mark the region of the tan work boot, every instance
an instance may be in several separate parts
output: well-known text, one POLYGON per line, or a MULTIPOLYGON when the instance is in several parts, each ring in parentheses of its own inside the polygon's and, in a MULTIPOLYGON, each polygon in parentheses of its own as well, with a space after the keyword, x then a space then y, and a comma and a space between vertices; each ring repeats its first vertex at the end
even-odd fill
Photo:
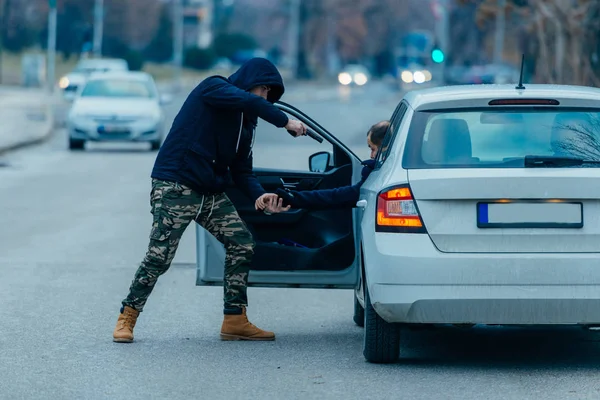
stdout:
POLYGON ((134 338, 133 334, 133 330, 140 312, 128 306, 124 306, 122 313, 119 315, 118 319, 113 335, 113 341, 121 343, 132 343, 134 338))
POLYGON ((232 341, 238 340, 261 341, 270 341, 275 340, 275 333, 260 329, 249 322, 246 313, 246 309, 244 306, 242 314, 236 315, 224 315, 224 318, 221 331, 221 340, 232 341))

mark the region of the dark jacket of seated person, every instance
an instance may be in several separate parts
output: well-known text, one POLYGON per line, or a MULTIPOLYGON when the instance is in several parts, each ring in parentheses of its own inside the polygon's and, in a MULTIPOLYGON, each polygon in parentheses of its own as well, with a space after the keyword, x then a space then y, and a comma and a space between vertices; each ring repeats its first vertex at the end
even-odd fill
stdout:
POLYGON ((296 191, 279 189, 275 192, 279 197, 283 199, 285 206, 290 205, 295 208, 315 209, 313 210, 325 209, 354 208, 359 199, 360 188, 374 169, 376 155, 387 133, 390 126, 390 122, 385 120, 372 125, 367 134, 367 144, 371 152, 370 159, 362 162, 363 168, 361 172, 361 180, 357 183, 353 185, 330 189, 303 191, 296 191))
POLYGON ((359 199, 360 192, 360 188, 373 170, 375 165, 375 160, 371 159, 362 162, 363 168, 361 172, 361 179, 357 184, 337 188, 318 190, 298 191, 277 189, 276 194, 283 199, 286 206, 290 204, 293 208, 320 209, 326 209, 349 208, 355 207, 359 199))

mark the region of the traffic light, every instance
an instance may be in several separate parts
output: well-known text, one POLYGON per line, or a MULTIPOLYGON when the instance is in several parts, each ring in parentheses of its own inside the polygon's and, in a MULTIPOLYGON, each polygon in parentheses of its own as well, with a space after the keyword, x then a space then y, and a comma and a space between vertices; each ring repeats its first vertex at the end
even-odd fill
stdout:
POLYGON ((445 57, 443 52, 441 49, 437 48, 436 48, 432 50, 431 55, 432 60, 436 63, 441 63, 443 62, 445 57))

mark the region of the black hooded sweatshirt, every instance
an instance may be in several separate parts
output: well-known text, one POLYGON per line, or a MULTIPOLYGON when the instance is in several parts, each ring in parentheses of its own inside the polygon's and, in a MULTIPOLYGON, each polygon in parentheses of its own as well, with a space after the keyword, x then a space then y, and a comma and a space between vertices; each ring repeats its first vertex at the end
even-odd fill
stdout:
POLYGON ((224 192, 232 179, 237 186, 254 201, 265 192, 252 171, 252 149, 257 118, 260 118, 280 128, 285 127, 289 121, 287 115, 273 105, 284 93, 284 87, 281 75, 271 62, 262 58, 255 58, 248 61, 228 78, 220 76, 211 76, 200 83, 189 95, 175 119, 169 133, 159 151, 151 174, 152 178, 180 183, 188 186, 200 194, 218 194, 224 192), (247 91, 260 85, 268 85, 271 89, 266 100, 247 91))

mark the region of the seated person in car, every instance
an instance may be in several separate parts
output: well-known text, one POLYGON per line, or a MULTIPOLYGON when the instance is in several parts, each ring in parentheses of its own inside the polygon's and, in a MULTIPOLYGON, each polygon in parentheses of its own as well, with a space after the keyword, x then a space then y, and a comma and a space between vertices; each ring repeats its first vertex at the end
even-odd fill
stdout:
POLYGON ((375 162, 375 158, 390 125, 390 121, 381 121, 370 128, 367 134, 367 144, 371 151, 371 158, 362 162, 364 166, 361 175, 361 179, 357 184, 331 189, 304 191, 298 191, 278 189, 276 193, 279 197, 283 199, 286 205, 290 205, 294 208, 319 209, 348 208, 355 207, 358 200, 359 200, 360 188, 374 168, 375 162))

